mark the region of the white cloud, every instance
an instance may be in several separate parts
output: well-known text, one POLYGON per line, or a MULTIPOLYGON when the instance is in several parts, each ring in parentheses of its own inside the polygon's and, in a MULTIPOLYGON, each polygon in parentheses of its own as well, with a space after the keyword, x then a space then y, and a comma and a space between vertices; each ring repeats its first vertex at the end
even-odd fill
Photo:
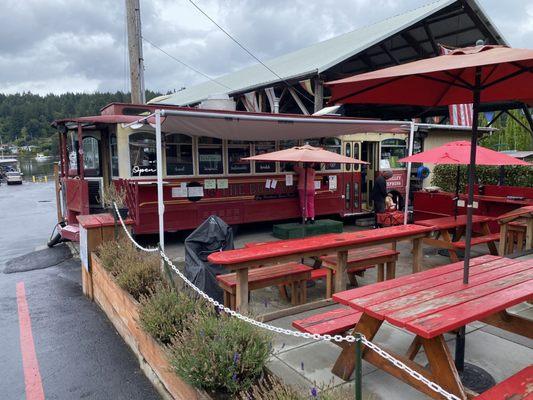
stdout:
MULTIPOLYGON (((0 18, 0 92, 11 93, 30 90, 39 93, 74 91, 128 90, 128 82, 123 0, 24 0, 5 0, 0 18)), ((195 0, 197 4, 259 57, 265 60, 426 4, 432 0, 268 0, 195 0)), ((251 64, 255 61, 221 32, 186 0, 141 0, 143 35, 169 53, 209 75, 215 77, 251 64)), ((533 5, 522 0, 480 0, 481 5, 511 44, 516 47, 530 47, 533 42, 533 5)), ((205 78, 187 69, 145 42, 144 47, 146 88, 164 91, 205 81, 205 78)))

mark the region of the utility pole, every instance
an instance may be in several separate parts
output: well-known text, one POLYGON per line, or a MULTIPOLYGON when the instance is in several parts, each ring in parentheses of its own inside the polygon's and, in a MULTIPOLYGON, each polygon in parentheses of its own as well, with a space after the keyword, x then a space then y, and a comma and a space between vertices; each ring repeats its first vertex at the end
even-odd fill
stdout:
POLYGON ((131 102, 135 104, 141 104, 145 103, 144 69, 142 46, 140 7, 139 0, 125 0, 126 10, 129 61, 130 69, 131 93, 131 102))

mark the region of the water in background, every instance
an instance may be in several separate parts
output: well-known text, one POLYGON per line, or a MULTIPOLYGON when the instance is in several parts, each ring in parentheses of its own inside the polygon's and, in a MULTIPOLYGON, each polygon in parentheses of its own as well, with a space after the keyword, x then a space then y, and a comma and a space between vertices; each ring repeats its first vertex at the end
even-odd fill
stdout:
POLYGON ((45 177, 43 176, 53 177, 53 165, 59 161, 59 158, 55 157, 48 160, 38 161, 35 158, 35 156, 25 156, 23 157, 18 157, 20 169, 23 174, 23 179, 27 181, 32 180, 32 176, 36 176, 36 179, 45 177))

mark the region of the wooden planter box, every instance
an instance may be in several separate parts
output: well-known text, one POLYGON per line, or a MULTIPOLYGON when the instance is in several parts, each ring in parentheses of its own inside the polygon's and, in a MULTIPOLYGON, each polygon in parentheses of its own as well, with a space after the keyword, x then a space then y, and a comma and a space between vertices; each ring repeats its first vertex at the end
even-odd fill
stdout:
POLYGON ((194 388, 185 382, 173 372, 167 358, 167 350, 141 328, 139 320, 139 303, 117 285, 112 277, 103 267, 98 257, 92 252, 91 259, 93 290, 94 299, 105 313, 116 329, 138 358, 141 369, 163 397, 167 399, 194 400, 206 400, 212 398, 205 392, 194 388))

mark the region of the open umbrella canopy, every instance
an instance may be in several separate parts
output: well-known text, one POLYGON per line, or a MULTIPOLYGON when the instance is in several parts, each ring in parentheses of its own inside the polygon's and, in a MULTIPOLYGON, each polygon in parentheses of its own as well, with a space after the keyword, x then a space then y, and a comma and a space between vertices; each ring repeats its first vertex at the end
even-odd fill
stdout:
POLYGON ((357 159, 348 157, 306 144, 307 145, 293 147, 288 149, 278 151, 245 158, 241 160, 262 161, 297 162, 316 163, 334 163, 357 164, 368 164, 368 163, 357 159))
POLYGON ((382 69, 326 83, 330 87, 332 94, 330 104, 347 103, 389 104, 431 106, 441 106, 472 102, 473 92, 476 81, 476 69, 480 68, 480 102, 507 101, 512 100, 526 102, 531 101, 533 89, 532 77, 533 73, 533 50, 509 48, 505 46, 484 45, 457 49, 448 54, 382 69))
MULTIPOLYGON (((470 163, 471 142, 465 141, 454 141, 432 149, 407 157, 400 159, 399 162, 413 162, 420 163, 445 164, 465 165, 470 163)), ((531 164, 511 156, 488 149, 480 146, 476 146, 476 165, 522 165, 527 166, 531 164)))

